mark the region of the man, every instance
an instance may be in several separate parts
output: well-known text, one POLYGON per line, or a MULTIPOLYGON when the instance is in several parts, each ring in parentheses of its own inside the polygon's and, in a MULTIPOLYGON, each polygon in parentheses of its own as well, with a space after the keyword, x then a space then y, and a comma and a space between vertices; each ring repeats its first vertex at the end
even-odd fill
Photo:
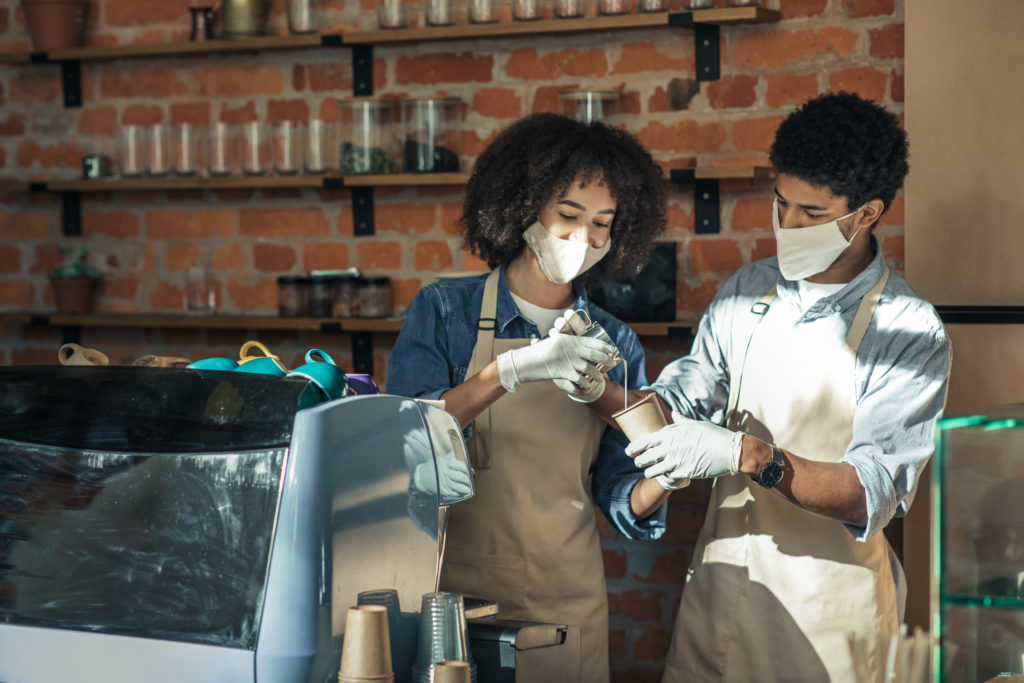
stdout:
MULTIPOLYGON (((865 637, 872 643, 898 630, 905 593, 902 572, 881 531, 892 518, 907 513, 920 475, 933 450, 934 429, 944 407, 952 348, 934 309, 888 267, 872 232, 908 173, 906 137, 893 114, 852 94, 823 95, 803 105, 780 124, 770 154, 777 176, 772 217, 778 256, 744 266, 723 285, 702 319, 690 354, 669 364, 650 387, 672 411, 673 424, 628 446, 636 464, 668 493, 691 479, 715 478, 707 517, 689 569, 664 678, 666 682, 731 681, 853 681, 847 634, 865 637)), ((623 404, 622 388, 612 384, 595 406, 606 417, 623 404)), ((631 390, 631 401, 646 393, 631 390)))

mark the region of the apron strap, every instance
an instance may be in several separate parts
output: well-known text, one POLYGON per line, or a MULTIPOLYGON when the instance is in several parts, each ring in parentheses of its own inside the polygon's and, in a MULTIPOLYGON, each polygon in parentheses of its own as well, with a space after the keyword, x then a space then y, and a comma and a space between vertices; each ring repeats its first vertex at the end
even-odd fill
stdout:
POLYGON ((751 342, 759 324, 762 322, 777 294, 777 284, 776 284, 752 306, 750 312, 758 317, 752 328, 745 347, 735 390, 731 394, 726 413, 726 421, 728 425, 739 400, 746 361, 749 351, 751 342))
POLYGON ((855 355, 858 350, 873 314, 880 300, 881 294, 886 284, 890 272, 889 267, 885 266, 881 277, 868 293, 864 296, 849 330, 846 340, 846 345, 855 355))

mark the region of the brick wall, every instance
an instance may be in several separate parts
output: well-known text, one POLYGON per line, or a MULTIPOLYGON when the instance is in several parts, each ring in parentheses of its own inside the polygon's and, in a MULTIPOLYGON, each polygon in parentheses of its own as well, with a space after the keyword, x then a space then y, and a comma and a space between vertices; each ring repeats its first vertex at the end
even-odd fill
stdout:
MULTIPOLYGON (((819 92, 852 90, 903 112, 903 0, 766 0, 783 14, 778 24, 726 27, 721 30, 722 79, 699 85, 694 79, 693 37, 687 30, 667 29, 376 46, 374 53, 375 91, 386 96, 457 95, 468 104, 462 143, 464 171, 500 128, 527 112, 557 110, 557 90, 572 86, 621 89, 623 115, 615 119, 638 136, 666 168, 692 163, 765 163, 774 127, 794 106, 819 92)), ((56 195, 0 194, 0 311, 49 309, 53 301, 45 277, 59 259, 58 245, 83 243, 105 275, 98 303, 102 311, 169 312, 182 310, 183 272, 202 250, 209 252, 222 312, 274 313, 277 275, 356 265, 366 273, 392 276, 399 311, 440 271, 481 270, 482 264, 462 251, 454 223, 460 208, 459 187, 377 189, 376 236, 354 236, 348 191, 266 190, 135 192, 83 196, 83 236, 62 239, 56 195)), ((84 107, 64 109, 57 66, 0 66, 0 178, 77 178, 83 153, 114 150, 118 127, 128 123, 281 120, 311 116, 337 119, 336 98, 352 95, 352 70, 347 47, 278 52, 132 59, 82 64, 84 107)), ((612 655, 618 681, 658 681, 684 576, 707 498, 707 487, 695 486, 673 495, 667 538, 652 544, 628 542, 606 527, 603 536, 612 615, 612 655)), ((678 309, 680 317, 700 314, 722 281, 741 265, 774 252, 769 215, 771 181, 727 181, 721 185, 721 234, 694 235, 691 188, 680 184, 670 198, 668 239, 676 243, 679 257, 678 309)), ((118 363, 150 352, 197 357, 233 354, 244 339, 259 337, 293 364, 309 346, 329 349, 343 365, 350 362, 347 336, 251 331, 84 330, 83 343, 103 349, 118 363)), ((188 39, 187 0, 91 0, 88 45, 147 43, 188 39)), ((60 340, 56 330, 0 324, 0 364, 51 363, 60 340)), ((366 0, 325 0, 327 23, 334 28, 373 28, 373 3, 366 0)), ((28 48, 23 13, 17 0, 0 0, 0 51, 28 48)), ((903 201, 900 195, 878 230, 889 262, 903 268, 903 201)), ((649 377, 686 349, 680 341, 646 337, 649 377)), ((375 334, 375 371, 382 377, 394 335, 375 334)), ((274 0, 271 31, 286 32, 282 0, 274 0)))

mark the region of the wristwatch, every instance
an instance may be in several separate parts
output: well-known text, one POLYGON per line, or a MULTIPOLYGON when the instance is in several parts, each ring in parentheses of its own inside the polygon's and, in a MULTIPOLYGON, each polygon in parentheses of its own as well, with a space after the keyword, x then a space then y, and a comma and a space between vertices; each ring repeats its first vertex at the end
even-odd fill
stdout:
POLYGON ((772 459, 762 467, 755 481, 763 488, 770 489, 777 485, 781 480, 784 474, 782 451, 775 444, 770 444, 772 452, 772 459))

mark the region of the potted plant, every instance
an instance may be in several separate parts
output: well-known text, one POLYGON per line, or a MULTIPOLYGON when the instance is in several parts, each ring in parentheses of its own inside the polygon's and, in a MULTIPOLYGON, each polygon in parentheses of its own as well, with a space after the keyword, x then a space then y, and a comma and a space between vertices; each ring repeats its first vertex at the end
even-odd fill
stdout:
POLYGON ((26 22, 34 50, 38 52, 81 46, 90 0, 21 0, 26 22))
POLYGON ((72 249, 61 247, 60 252, 66 259, 56 267, 49 277, 53 289, 57 313, 87 313, 92 311, 95 292, 101 277, 100 270, 83 262, 85 248, 72 249))

